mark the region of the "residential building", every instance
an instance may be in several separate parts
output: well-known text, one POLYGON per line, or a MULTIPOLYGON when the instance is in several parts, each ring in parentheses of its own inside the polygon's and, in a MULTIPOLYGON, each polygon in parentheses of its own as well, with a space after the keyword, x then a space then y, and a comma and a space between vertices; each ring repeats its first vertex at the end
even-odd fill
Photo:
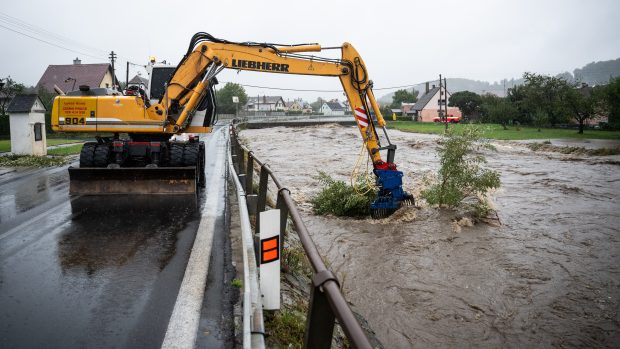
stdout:
POLYGON ((256 97, 248 97, 248 101, 244 107, 244 110, 249 111, 285 111, 286 106, 285 102, 281 96, 260 96, 256 97))
POLYGON ((108 63, 82 64, 80 59, 76 58, 72 64, 68 65, 49 65, 37 84, 37 88, 41 87, 50 92, 54 92, 54 85, 58 86, 62 91, 67 92, 77 90, 80 85, 87 85, 92 88, 106 87, 113 88, 113 74, 111 65, 108 63))
POLYGON ((324 102, 321 107, 320 112, 324 114, 322 115, 336 116, 341 115, 345 115, 345 108, 338 102, 331 101, 329 102, 324 102))
POLYGON ((455 107, 448 107, 449 99, 451 94, 443 86, 440 88, 433 85, 431 89, 427 88, 427 92, 421 96, 411 109, 412 113, 411 114, 413 120, 424 122, 433 122, 435 118, 439 116, 440 106, 444 113, 446 113, 446 106, 447 108, 447 116, 462 117, 462 114, 459 108, 455 107))

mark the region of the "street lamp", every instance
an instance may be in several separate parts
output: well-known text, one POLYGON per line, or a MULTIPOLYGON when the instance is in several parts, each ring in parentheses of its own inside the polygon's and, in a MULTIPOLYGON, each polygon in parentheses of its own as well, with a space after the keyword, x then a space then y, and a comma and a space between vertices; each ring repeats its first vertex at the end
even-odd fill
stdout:
POLYGON ((74 91, 75 89, 76 79, 71 77, 68 77, 64 82, 66 83, 70 81, 73 81, 73 83, 71 91, 74 91))

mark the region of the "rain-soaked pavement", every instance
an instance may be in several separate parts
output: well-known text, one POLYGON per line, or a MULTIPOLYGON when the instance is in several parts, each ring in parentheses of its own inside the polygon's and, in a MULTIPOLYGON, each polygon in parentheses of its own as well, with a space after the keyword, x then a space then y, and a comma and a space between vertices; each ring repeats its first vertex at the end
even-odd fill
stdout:
MULTIPOLYGON (((497 151, 485 151, 489 167, 501 172, 502 188, 492 195, 500 222, 480 223, 472 227, 455 227, 453 220, 459 213, 425 207, 402 209, 390 218, 382 220, 323 217, 312 215, 309 200, 321 188, 315 176, 320 170, 347 182, 360 151, 361 141, 357 130, 352 127, 318 126, 306 128, 278 128, 243 131, 241 135, 257 156, 268 163, 278 177, 291 191, 303 212, 304 219, 320 252, 327 257, 332 268, 342 282, 345 295, 355 310, 365 317, 386 348, 535 347, 618 347, 620 337, 620 156, 577 156, 546 152, 534 152, 516 142, 494 142, 497 151)), ((438 169, 436 136, 390 131, 391 140, 399 146, 395 160, 405 175, 403 179, 406 189, 418 196, 423 183, 422 177, 438 169)))
MULTIPOLYGON (((98 347, 153 348, 161 345, 176 298, 196 232, 205 195, 182 197, 156 197, 70 198, 68 194, 68 171, 65 167, 36 170, 0 171, 0 313, 0 348, 71 348, 98 347)), ((232 328, 220 332, 209 319, 222 319, 222 314, 203 314, 202 325, 209 324, 211 333, 218 336, 206 342, 219 346, 228 346, 232 339, 232 328)), ((214 250, 224 251, 226 223, 218 222, 214 250)), ((225 132, 216 137, 206 136, 207 154, 215 147, 225 145, 225 132)), ((210 284, 223 284, 221 272, 209 277, 210 284)), ((211 268, 222 269, 224 257, 220 255, 219 262, 212 260, 211 268)), ((207 178, 214 165, 213 160, 206 156, 207 178)), ((230 312, 226 317, 232 316, 232 308, 222 305, 220 310, 230 312)), ((220 209, 224 218, 225 204, 220 209)))

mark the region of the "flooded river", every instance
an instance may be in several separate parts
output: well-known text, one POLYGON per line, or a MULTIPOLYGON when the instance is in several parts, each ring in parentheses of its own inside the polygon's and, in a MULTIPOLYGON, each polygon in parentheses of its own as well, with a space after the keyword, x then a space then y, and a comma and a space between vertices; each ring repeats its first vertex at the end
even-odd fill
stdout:
MULTIPOLYGON (((452 222, 457 216, 456 212, 425 207, 402 209, 390 218, 381 220, 362 220, 314 216, 307 201, 321 189, 315 177, 318 171, 324 171, 337 179, 348 180, 360 151, 361 139, 354 127, 322 126, 315 128, 278 128, 242 131, 242 137, 257 156, 266 161, 299 203, 306 223, 321 253, 328 258, 332 269, 342 281, 344 291, 354 310, 363 315, 386 348, 471 347, 617 347, 620 337, 620 156, 576 156, 544 152, 534 152, 517 142, 495 142, 496 151, 486 151, 488 166, 501 174, 502 187, 491 195, 500 221, 455 229, 452 222)), ((435 172, 438 167, 436 136, 391 131, 391 140, 399 146, 395 161, 405 174, 404 183, 406 189, 418 196, 424 175, 435 172)))

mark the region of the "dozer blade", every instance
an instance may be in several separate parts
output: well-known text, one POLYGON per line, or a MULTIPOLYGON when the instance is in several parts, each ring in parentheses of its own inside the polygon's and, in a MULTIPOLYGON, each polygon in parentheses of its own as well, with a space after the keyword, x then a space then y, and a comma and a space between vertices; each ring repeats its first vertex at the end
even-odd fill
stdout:
POLYGON ((196 192, 196 167, 170 167, 150 168, 142 167, 120 168, 77 168, 69 167, 70 183, 70 195, 102 195, 125 194, 188 194, 196 192))

